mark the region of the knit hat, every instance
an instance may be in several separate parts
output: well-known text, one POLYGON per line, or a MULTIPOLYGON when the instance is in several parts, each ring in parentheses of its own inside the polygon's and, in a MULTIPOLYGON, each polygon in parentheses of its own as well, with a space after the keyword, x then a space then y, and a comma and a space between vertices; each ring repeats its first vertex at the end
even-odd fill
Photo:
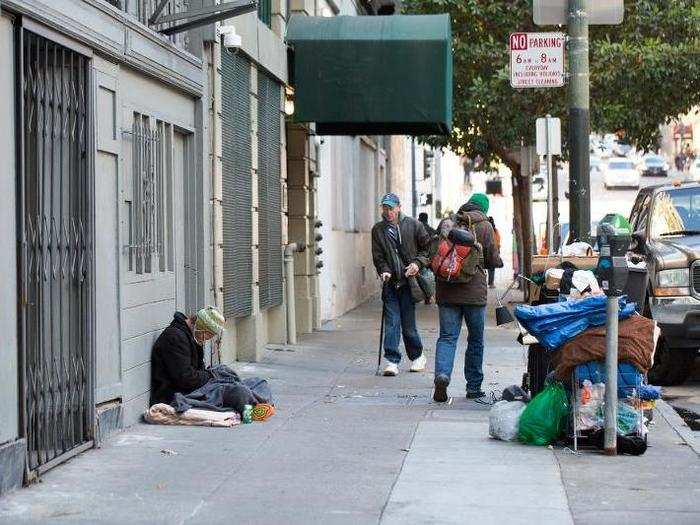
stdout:
POLYGON ((219 336, 223 334, 224 330, 225 318, 218 309, 212 306, 208 306, 198 311, 195 322, 195 328, 198 330, 205 330, 219 336))
POLYGON ((474 193, 467 202, 475 205, 479 207, 479 208, 484 214, 488 213, 489 208, 490 204, 488 196, 482 193, 474 193))

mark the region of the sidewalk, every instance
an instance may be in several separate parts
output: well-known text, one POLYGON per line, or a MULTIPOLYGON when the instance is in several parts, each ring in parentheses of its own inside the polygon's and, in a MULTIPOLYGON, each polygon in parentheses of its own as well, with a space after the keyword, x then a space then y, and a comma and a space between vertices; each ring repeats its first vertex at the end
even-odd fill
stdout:
MULTIPOLYGON (((45 475, 42 483, 0 499, 0 523, 208 523, 300 524, 445 523, 598 523, 700 523, 700 459, 658 412, 650 434, 650 447, 645 456, 609 458, 591 452, 576 457, 567 451, 503 443, 488 439, 488 408, 465 399, 461 360, 456 365, 450 392, 454 397, 452 405, 436 405, 430 401, 432 374, 402 374, 396 378, 374 377, 380 312, 380 301, 374 301, 325 326, 322 331, 302 338, 298 347, 269 349, 260 364, 237 364, 241 374, 269 377, 279 410, 269 422, 226 429, 137 425, 111 439, 102 449, 90 451, 45 475)), ((514 331, 496 328, 491 320, 488 327, 484 388, 489 391, 520 383, 525 364, 525 351, 514 343, 514 331)), ((420 328, 432 362, 437 334, 437 309, 420 305, 420 328)), ((464 333, 459 348, 467 342, 464 333)))

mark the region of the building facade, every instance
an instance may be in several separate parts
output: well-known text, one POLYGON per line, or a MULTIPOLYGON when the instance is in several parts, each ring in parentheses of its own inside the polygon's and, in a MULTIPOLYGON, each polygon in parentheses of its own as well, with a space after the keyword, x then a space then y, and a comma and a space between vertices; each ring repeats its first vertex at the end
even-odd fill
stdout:
MULTIPOLYGON (((219 306, 227 318, 224 340, 205 349, 206 363, 259 360, 266 345, 288 343, 290 317, 299 333, 308 332, 362 303, 378 291, 369 233, 379 214, 378 197, 391 190, 411 201, 410 173, 407 177, 407 137, 317 136, 313 125, 294 123, 285 34, 289 16, 328 16, 376 13, 376 5, 349 1, 269 0, 258 3, 257 11, 198 27, 179 28, 183 12, 218 9, 213 0, 2 0, 0 18, 1 153, 8 166, 0 179, 0 238, 6 248, 0 256, 5 272, 0 284, 4 316, 0 320, 5 339, 0 356, 0 493, 12 489, 99 442, 114 431, 139 421, 150 400, 150 358, 152 345, 177 310, 189 314, 210 303, 219 306), (285 248, 294 264, 294 297, 285 278, 285 248), (298 245, 292 259, 290 242, 298 245)), ((384 13, 394 3, 378 2, 384 13)))
MULTIPOLYGON (((0 87, 5 95, 2 116, 4 158, 9 159, 9 170, 3 174, 3 211, 7 216, 0 233, 7 248, 2 255, 9 271, 1 281, 5 315, 1 321, 7 338, 2 350, 3 371, 0 439, 3 489, 18 485, 26 471, 29 479, 91 445, 113 429, 135 422, 148 404, 150 385, 150 350, 156 336, 168 325, 175 310, 189 311, 207 301, 210 289, 209 252, 202 248, 209 235, 208 197, 206 84, 201 52, 194 54, 185 35, 167 37, 148 24, 154 3, 93 0, 4 0, 0 20, 2 54, 0 87)), ((170 15, 185 7, 183 2, 172 2, 163 14, 170 15)))

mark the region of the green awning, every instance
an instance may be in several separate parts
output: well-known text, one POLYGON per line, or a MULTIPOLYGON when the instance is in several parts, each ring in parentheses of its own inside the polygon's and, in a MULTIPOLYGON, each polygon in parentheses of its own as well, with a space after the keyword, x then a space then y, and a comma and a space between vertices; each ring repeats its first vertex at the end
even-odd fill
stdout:
POLYGON ((322 17, 292 16, 287 31, 287 40, 293 49, 293 60, 290 69, 295 91, 295 122, 315 122, 318 134, 371 135, 404 134, 408 135, 449 134, 452 123, 452 65, 451 34, 449 14, 438 15, 354 16, 322 17))

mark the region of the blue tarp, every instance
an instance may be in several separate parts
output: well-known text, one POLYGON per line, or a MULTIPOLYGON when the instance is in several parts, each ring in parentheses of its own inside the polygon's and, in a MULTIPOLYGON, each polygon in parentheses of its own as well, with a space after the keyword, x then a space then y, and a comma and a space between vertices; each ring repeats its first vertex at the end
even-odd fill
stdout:
MULTIPOLYGON (((531 335, 535 336, 544 347, 551 351, 559 348, 568 341, 580 334, 590 327, 604 325, 606 321, 606 310, 607 296, 590 296, 586 298, 536 306, 522 305, 517 306, 515 310, 515 316, 520 323, 531 335)), ((623 296, 620 300, 619 319, 626 319, 635 313, 636 305, 623 296)))

